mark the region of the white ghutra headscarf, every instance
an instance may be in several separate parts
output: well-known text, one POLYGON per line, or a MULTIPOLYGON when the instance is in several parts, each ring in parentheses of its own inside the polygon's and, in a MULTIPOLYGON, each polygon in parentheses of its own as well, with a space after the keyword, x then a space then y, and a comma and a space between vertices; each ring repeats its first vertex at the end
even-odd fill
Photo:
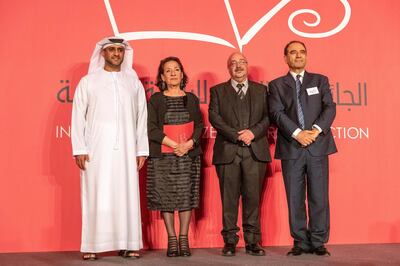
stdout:
POLYGON ((88 74, 90 74, 100 70, 104 68, 105 63, 105 59, 101 54, 101 50, 111 45, 119 45, 125 47, 125 52, 123 61, 121 67, 121 71, 131 74, 138 79, 137 73, 132 69, 133 61, 133 50, 127 41, 121 38, 116 36, 111 36, 113 37, 108 37, 103 39, 97 43, 91 57, 89 67, 88 74))

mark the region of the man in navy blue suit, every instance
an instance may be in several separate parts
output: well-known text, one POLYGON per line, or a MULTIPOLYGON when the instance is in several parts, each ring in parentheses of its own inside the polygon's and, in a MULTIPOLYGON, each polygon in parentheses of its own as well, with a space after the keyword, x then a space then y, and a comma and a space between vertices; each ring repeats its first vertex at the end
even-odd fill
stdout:
POLYGON ((322 75, 306 72, 305 68, 307 61, 307 50, 304 43, 297 41, 291 41, 284 48, 284 58, 289 67, 289 72, 285 75, 270 82, 269 87, 270 94, 268 98, 270 115, 273 121, 278 126, 278 133, 275 158, 281 159, 282 169, 286 192, 289 211, 290 232, 294 240, 294 245, 288 255, 299 255, 312 252, 318 255, 330 255, 324 245, 329 239, 330 222, 328 188, 329 179, 328 155, 337 152, 335 143, 330 129, 336 114, 336 105, 333 101, 328 78, 322 75), (308 206, 308 220, 305 203, 306 195, 308 206))

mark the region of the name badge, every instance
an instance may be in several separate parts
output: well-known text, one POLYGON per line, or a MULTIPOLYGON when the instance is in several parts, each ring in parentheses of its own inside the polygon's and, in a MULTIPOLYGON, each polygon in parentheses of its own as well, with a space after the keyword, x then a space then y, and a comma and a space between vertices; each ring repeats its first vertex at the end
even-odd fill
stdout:
POLYGON ((318 87, 310 87, 312 88, 307 88, 306 90, 308 95, 310 96, 311 95, 319 94, 318 87))

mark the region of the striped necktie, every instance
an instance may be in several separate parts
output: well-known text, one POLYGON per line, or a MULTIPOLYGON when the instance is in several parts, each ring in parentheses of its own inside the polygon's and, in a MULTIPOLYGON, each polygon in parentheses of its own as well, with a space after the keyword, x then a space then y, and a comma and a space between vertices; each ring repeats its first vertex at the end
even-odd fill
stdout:
POLYGON ((305 128, 305 124, 303 111, 300 100, 301 80, 300 82, 300 79, 301 75, 297 75, 296 78, 296 83, 297 101, 297 112, 299 123, 301 127, 301 129, 303 129, 305 128))
POLYGON ((237 94, 241 100, 244 98, 244 93, 242 89, 244 86, 244 84, 240 83, 239 82, 236 86, 238 89, 237 94))

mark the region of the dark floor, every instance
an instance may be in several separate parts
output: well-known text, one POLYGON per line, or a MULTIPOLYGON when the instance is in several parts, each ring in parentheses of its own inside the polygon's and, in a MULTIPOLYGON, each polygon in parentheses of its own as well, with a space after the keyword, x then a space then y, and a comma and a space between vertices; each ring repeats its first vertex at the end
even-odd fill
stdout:
POLYGON ((192 257, 187 257, 169 258, 165 256, 165 250, 143 251, 141 259, 124 259, 119 257, 114 253, 103 254, 97 261, 83 261, 79 252, 58 252, 36 253, 6 253, 0 254, 0 266, 7 265, 17 266, 22 265, 30 265, 34 266, 49 265, 147 265, 155 266, 168 265, 361 265, 365 266, 374 265, 400 265, 400 244, 370 244, 366 245, 329 245, 328 248, 332 255, 331 257, 324 257, 308 254, 295 257, 287 257, 286 254, 290 247, 266 247, 266 256, 262 257, 258 257, 246 255, 243 248, 238 249, 235 257, 224 257, 220 255, 220 249, 192 249, 192 257))

